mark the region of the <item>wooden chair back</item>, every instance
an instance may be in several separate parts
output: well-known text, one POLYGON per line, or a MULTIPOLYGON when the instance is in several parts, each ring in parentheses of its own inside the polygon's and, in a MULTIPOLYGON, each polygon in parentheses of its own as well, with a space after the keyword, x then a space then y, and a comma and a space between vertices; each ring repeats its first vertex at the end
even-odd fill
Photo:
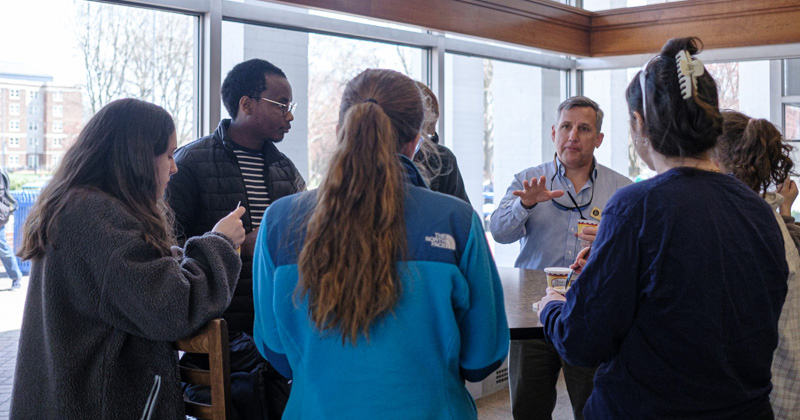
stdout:
POLYGON ((211 391, 211 405, 193 402, 184 397, 186 414, 200 419, 223 420, 227 418, 232 406, 231 400, 229 350, 227 325, 224 319, 217 318, 210 321, 204 328, 193 335, 176 341, 175 345, 178 350, 190 353, 207 354, 209 358, 209 370, 196 369, 180 366, 180 373, 181 381, 192 384, 209 386, 211 391))

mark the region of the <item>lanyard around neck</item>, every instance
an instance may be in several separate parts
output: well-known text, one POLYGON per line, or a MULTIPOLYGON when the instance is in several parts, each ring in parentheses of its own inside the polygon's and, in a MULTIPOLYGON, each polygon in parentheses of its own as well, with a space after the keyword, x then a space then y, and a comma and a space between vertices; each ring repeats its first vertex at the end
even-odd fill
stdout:
MULTIPOLYGON (((568 188, 564 188, 574 207, 565 206, 552 199, 553 204, 559 209, 563 211, 577 211, 579 214, 581 219, 585 219, 582 213, 582 209, 586 209, 593 202, 594 188, 594 180, 595 164, 593 160, 589 179, 592 184, 591 189, 591 193, 589 201, 583 205, 579 205, 571 193, 568 188)), ((550 184, 550 190, 553 191, 553 181, 557 175, 561 180, 562 185, 566 185, 563 180, 563 176, 561 174, 561 166, 557 158, 555 160, 556 173, 551 177, 550 184)))

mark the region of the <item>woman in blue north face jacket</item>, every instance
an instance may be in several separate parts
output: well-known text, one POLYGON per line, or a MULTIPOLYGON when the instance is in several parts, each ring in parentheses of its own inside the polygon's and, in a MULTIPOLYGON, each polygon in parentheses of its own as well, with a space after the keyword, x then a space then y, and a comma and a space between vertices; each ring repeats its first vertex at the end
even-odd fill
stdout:
POLYGON ((463 380, 480 381, 500 365, 508 352, 509 338, 501 284, 478 215, 464 201, 428 190, 411 159, 418 144, 424 111, 419 88, 408 77, 390 70, 366 70, 348 83, 341 104, 338 131, 339 144, 320 189, 277 200, 268 210, 257 241, 254 264, 255 339, 260 351, 282 374, 294 380, 284 419, 385 418, 476 419, 476 409, 463 380))

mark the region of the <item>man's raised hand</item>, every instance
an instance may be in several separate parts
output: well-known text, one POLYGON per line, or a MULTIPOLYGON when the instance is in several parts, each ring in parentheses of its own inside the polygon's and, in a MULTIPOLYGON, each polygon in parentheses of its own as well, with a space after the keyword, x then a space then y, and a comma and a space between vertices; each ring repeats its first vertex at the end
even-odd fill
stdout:
POLYGON ((527 208, 531 208, 538 203, 551 200, 551 199, 560 197, 564 195, 564 190, 559 190, 549 191, 546 186, 546 176, 542 176, 539 178, 533 178, 529 181, 523 179, 523 190, 516 190, 511 193, 514 195, 520 197, 523 207, 527 208))

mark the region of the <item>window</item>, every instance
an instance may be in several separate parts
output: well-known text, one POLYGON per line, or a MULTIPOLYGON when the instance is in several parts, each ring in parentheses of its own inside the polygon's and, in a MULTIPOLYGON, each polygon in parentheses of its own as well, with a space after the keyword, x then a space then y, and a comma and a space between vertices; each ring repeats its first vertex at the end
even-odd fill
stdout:
POLYGON ((37 168, 38 166, 38 156, 36 155, 28 155, 28 167, 31 168, 37 168))
POLYGON ((196 105, 200 100, 194 95, 198 68, 195 64, 196 48, 195 39, 198 17, 156 10, 90 2, 76 2, 83 24, 77 36, 87 47, 78 53, 83 57, 90 56, 92 65, 87 71, 93 77, 88 81, 100 87, 88 95, 88 112, 93 114, 110 101, 125 97, 132 97, 155 103, 166 109, 174 117, 179 144, 195 139, 198 133, 195 127, 196 105), (124 67, 117 65, 121 61, 127 63, 128 68, 136 68, 142 71, 124 71, 124 67), (107 33, 120 33, 116 39, 103 35, 107 33))
MULTIPOLYGON (((41 2, 17 2, 0 29, 0 36, 26 33, 31 19, 11 19, 12 16, 36 16, 37 25, 48 28, 48 39, 58 41, 43 44, 32 38, 23 36, 2 44, 2 61, 18 64, 18 68, 32 73, 20 75, 27 81, 13 95, 21 95, 29 101, 21 110, 22 115, 31 110, 31 105, 37 105, 39 111, 28 115, 47 115, 45 123, 50 130, 52 117, 63 120, 64 131, 77 136, 82 126, 84 116, 91 116, 110 101, 126 97, 142 99, 163 107, 173 116, 180 141, 197 138, 196 122, 199 103, 199 83, 196 77, 202 65, 196 66, 195 60, 202 56, 195 40, 199 30, 198 16, 146 8, 148 3, 135 0, 131 2, 55 1, 49 0, 43 8, 41 2), (128 3, 143 7, 132 7, 109 3, 128 3)), ((171 7, 161 0, 157 0, 149 5, 171 7)))
POLYGON ((63 131, 63 121, 53 121, 52 127, 53 131, 58 133, 63 131))
POLYGON ((9 114, 12 115, 19 115, 20 111, 20 105, 18 104, 13 103, 9 105, 9 114))
POLYGON ((19 146, 19 137, 10 137, 8 142, 9 146, 19 146))
MULTIPOLYGON (((332 151, 335 145, 335 127, 338 121, 339 103, 346 82, 365 69, 375 67, 394 69, 418 80, 423 79, 423 49, 370 41, 272 28, 223 21, 222 76, 241 61, 257 57, 266 57, 270 62, 283 70, 292 86, 293 100, 299 104, 295 112, 291 130, 286 137, 300 141, 283 141, 278 148, 291 158, 312 189, 318 186, 327 166, 332 151)), ((222 118, 228 118, 227 111, 222 107, 222 118)))
POLYGON ((792 141, 800 141, 800 104, 784 104, 784 135, 785 139, 792 141))
POLYGON ((9 130, 12 131, 19 131, 20 125, 20 124, 19 120, 10 120, 9 123, 9 130))
POLYGON ((38 115, 39 110, 37 106, 36 105, 32 105, 30 108, 29 116, 30 115, 38 115))
POLYGON ((20 95, 20 90, 18 89, 10 89, 10 98, 15 99, 19 99, 20 95))
POLYGON ((53 146, 56 147, 60 147, 62 146, 63 138, 57 137, 55 138, 53 138, 53 146))
MULTIPOLYGON (((468 195, 476 209, 486 222, 517 172, 540 163, 552 156, 555 149, 549 137, 558 104, 566 97, 564 73, 557 70, 447 53, 445 57, 445 102, 450 105, 445 108, 445 125, 447 132, 442 140, 444 145, 451 149, 457 157, 468 195)), ((499 266, 512 266, 519 252, 518 244, 504 245, 492 242, 495 258, 499 266)))
MULTIPOLYGON (((603 124, 605 139, 602 145, 594 154, 601 163, 635 180, 647 179, 656 173, 648 169, 635 152, 630 141, 630 124, 624 92, 632 79, 639 72, 640 67, 623 69, 583 71, 583 94, 596 101, 606 114, 603 124)), ((705 63, 707 69, 717 83, 720 108, 738 110, 754 117, 763 118, 770 118, 770 96, 763 93, 769 91, 769 79, 762 76, 769 73, 770 61, 740 61, 742 62, 705 63)))
POLYGON ((58 155, 53 157, 53 166, 57 166, 60 163, 62 156, 58 155))
POLYGON ((35 131, 39 129, 39 123, 37 122, 31 121, 30 123, 29 121, 28 129, 31 130, 35 131))
POLYGON ((19 164, 19 157, 15 155, 13 156, 9 156, 9 165, 12 166, 18 166, 19 164))
POLYGON ((784 75, 783 79, 782 88, 784 96, 791 96, 800 95, 800 81, 797 76, 800 75, 800 59, 785 59, 783 62, 783 71, 784 75))
POLYGON ((763 76, 770 73, 770 61, 741 61, 739 62, 715 63, 705 64, 717 84, 719 99, 719 105, 721 109, 731 109, 739 111, 752 117, 770 119, 770 95, 764 93, 770 90, 770 79, 763 76))
POLYGON ((587 10, 594 11, 606 10, 610 9, 632 7, 679 1, 684 1, 682 0, 582 0, 582 7, 587 10))
POLYGON ((36 137, 32 137, 28 138, 28 146, 30 147, 34 147, 38 146, 38 138, 36 137))

